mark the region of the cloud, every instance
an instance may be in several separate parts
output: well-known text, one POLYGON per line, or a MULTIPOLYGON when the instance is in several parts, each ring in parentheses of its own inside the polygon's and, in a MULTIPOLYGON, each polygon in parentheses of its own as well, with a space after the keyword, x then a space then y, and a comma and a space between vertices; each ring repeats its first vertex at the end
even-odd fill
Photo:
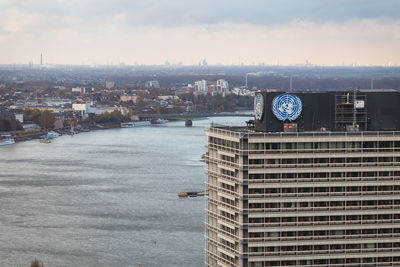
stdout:
POLYGON ((400 59, 397 50, 400 45, 400 18, 397 11, 400 10, 400 1, 342 0, 329 1, 325 0, 252 0, 248 1, 236 0, 204 0, 200 1, 188 0, 149 0, 145 1, 131 0, 37 0, 9 1, 5 0, 0 2, 0 45, 5 48, 0 52, 0 60, 5 63, 27 62, 43 51, 47 62, 77 64, 103 64, 111 62, 162 64, 167 58, 172 62, 182 61, 187 64, 193 64, 205 57, 211 63, 237 64, 239 56, 247 64, 263 62, 273 64, 278 61, 282 64, 302 63, 307 59, 316 64, 341 64, 341 62, 367 64, 383 64, 388 61, 400 63, 400 59))
POLYGON ((373 0, 321 0, 317 1, 311 0, 251 0, 247 1, 239 0, 167 0, 149 0, 145 1, 139 0, 72 0, 68 1, 62 0, 26 0, 12 2, 6 1, 3 7, 14 8, 24 13, 38 14, 51 17, 53 21, 69 17, 81 18, 88 25, 95 25, 101 21, 108 20, 119 13, 126 16, 125 22, 127 27, 149 26, 174 27, 193 25, 216 25, 220 23, 242 23, 254 25, 269 25, 289 23, 293 21, 307 21, 316 23, 337 22, 345 22, 355 20, 371 19, 391 21, 399 19, 400 1, 394 0, 377 1, 373 0))
POLYGON ((40 15, 34 14, 24 13, 20 11, 15 8, 10 8, 0 12, 0 28, 3 33, 12 33, 25 32, 30 30, 36 26, 40 24, 41 19, 42 19, 40 15))
MULTIPOLYGON (((211 26, 207 29, 202 26, 186 26, 166 28, 155 26, 149 26, 125 29, 108 22, 98 25, 90 31, 84 31, 75 28, 59 30, 52 35, 37 37, 32 35, 28 38, 19 34, 12 35, 7 41, 0 41, 1 45, 14 53, 0 51, 0 57, 6 62, 27 62, 32 59, 32 54, 37 55, 43 52, 47 63, 83 64, 103 64, 124 62, 128 64, 163 64, 167 58, 170 62, 182 62, 186 64, 195 64, 205 57, 210 64, 238 64, 239 59, 246 64, 257 64, 261 62, 268 64, 291 64, 304 63, 306 59, 315 64, 333 64, 337 65, 355 63, 366 65, 373 64, 384 64, 390 61, 394 63, 400 63, 400 55, 396 52, 400 46, 400 20, 392 24, 381 24, 374 20, 364 20, 359 22, 321 24, 302 21, 283 25, 267 26, 260 25, 223 23, 211 26), (28 50, 26 44, 30 44, 28 50)), ((118 23, 126 18, 122 16, 113 19, 118 23)))

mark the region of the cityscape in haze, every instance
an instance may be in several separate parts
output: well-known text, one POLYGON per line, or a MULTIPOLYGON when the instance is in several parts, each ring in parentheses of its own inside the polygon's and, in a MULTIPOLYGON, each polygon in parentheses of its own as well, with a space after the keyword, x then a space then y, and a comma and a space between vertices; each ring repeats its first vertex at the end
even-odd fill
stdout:
POLYGON ((0 266, 114 266, 265 267, 269 266, 338 267, 400 266, 400 1, 344 0, 252 0, 183 1, 93 0, 2 0, 0 6, 0 266))

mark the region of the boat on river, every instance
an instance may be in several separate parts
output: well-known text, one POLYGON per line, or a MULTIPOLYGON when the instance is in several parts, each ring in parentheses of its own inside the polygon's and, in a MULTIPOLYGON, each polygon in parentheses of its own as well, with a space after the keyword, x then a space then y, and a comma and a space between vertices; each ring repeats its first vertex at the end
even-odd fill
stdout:
POLYGON ((15 144, 15 140, 13 138, 10 134, 2 134, 4 135, 0 135, 0 146, 10 145, 15 144))
POLYGON ((47 138, 40 138, 39 141, 41 143, 51 143, 51 140, 47 138))
POLYGON ((133 122, 124 122, 126 123, 121 123, 121 128, 133 128, 135 126, 133 122))
POLYGON ((54 131, 51 131, 47 133, 47 134, 40 137, 41 138, 53 139, 59 137, 60 135, 60 134, 54 131))
POLYGON ((149 121, 134 121, 133 123, 135 127, 142 126, 147 126, 151 125, 151 122, 149 121))
POLYGON ((159 119, 155 119, 151 120, 151 124, 156 125, 165 124, 169 121, 165 119, 157 118, 159 119))

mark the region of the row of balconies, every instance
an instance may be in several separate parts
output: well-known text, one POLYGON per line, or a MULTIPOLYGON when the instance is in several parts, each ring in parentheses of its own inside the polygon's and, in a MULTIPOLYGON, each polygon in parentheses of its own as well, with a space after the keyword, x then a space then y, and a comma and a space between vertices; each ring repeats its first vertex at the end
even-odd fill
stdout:
POLYGON ((227 203, 223 202, 219 200, 213 199, 208 198, 208 201, 211 203, 215 204, 224 208, 226 208, 231 209, 233 213, 238 213, 240 212, 239 208, 233 205, 231 205, 227 203))
MULTIPOLYGON (((323 168, 330 167, 364 167, 379 166, 377 167, 386 166, 400 166, 400 162, 359 162, 353 163, 355 162, 351 163, 310 163, 306 164, 304 163, 282 164, 250 164, 248 165, 249 169, 272 168, 312 168, 325 167, 323 168)), ((240 165, 230 162, 231 163, 222 162, 218 162, 220 163, 227 164, 227 165, 239 168, 240 167, 244 167, 247 165, 238 166, 240 165)))
MULTIPOLYGON (((259 179, 243 179, 242 181, 256 184, 265 183, 265 184, 278 183, 304 183, 327 182, 349 182, 360 181, 364 182, 371 181, 396 181, 400 180, 400 176, 377 176, 373 177, 340 177, 306 178, 281 178, 259 179)), ((239 179, 235 178, 233 181, 237 181, 239 179)))
MULTIPOLYGON (((360 205, 352 206, 354 205, 341 206, 337 206, 329 205, 329 201, 327 206, 323 206, 303 207, 299 206, 295 207, 276 207, 252 208, 251 206, 248 208, 238 208, 237 204, 233 205, 222 201, 217 199, 213 199, 208 197, 209 202, 232 210, 232 212, 241 213, 244 211, 249 214, 254 213, 267 213, 290 212, 301 212, 338 211, 350 211, 373 210, 400 210, 400 205, 393 204, 385 205, 360 205)), ((295 204, 300 204, 304 202, 294 203, 295 204)), ((314 203, 321 203, 319 202, 311 202, 314 203)), ((271 205, 268 202, 267 205, 271 205)))
MULTIPOLYGON (((238 257, 240 252, 227 246, 223 244, 217 240, 205 236, 205 242, 206 242, 215 246, 219 248, 221 248, 228 252, 230 254, 235 255, 235 257, 238 257)), ((233 264, 235 264, 235 259, 230 256, 227 255, 225 256, 228 256, 229 260, 227 258, 221 257, 220 252, 214 253, 206 249, 206 253, 209 253, 219 260, 224 262, 225 263, 234 265, 232 266, 237 266, 233 264)))
POLYGON ((235 247, 235 244, 232 245, 232 247, 222 243, 223 242, 220 242, 221 237, 218 237, 219 240, 218 240, 211 238, 210 237, 205 235, 204 237, 206 241, 208 241, 213 244, 227 251, 228 253, 233 254, 239 254, 239 250, 238 252, 237 248, 233 248, 235 247))
POLYGON ((239 222, 238 220, 234 220, 226 217, 219 214, 206 209, 205 212, 206 212, 206 216, 213 217, 211 218, 222 220, 232 225, 232 226, 239 227, 239 222))
MULTIPOLYGON (((237 162, 229 161, 209 156, 205 156, 209 161, 218 164, 222 164, 231 167, 238 168, 244 168, 248 167, 249 169, 270 168, 305 168, 328 167, 358 167, 381 166, 400 166, 400 161, 391 159, 390 161, 378 161, 374 156, 374 161, 365 161, 366 158, 360 158, 362 157, 354 158, 348 158, 342 159, 347 161, 352 160, 359 161, 357 162, 337 162, 340 158, 329 158, 330 162, 311 162, 307 163, 297 162, 297 158, 293 159, 283 159, 283 161, 288 161, 290 162, 275 163, 252 163, 252 160, 250 160, 249 164, 241 164, 237 162), (296 162, 290 163, 291 160, 296 162)), ((314 158, 306 158, 312 160, 314 158)), ((319 160, 322 161, 322 159, 319 160)))
POLYGON ((221 126, 212 124, 211 126, 206 128, 205 130, 209 133, 221 135, 230 137, 239 138, 242 136, 243 136, 243 132, 235 131, 235 129, 229 130, 223 128, 227 126, 219 125, 221 126))
MULTIPOLYGON (((251 222, 243 224, 253 228, 260 228, 281 227, 303 227, 326 226, 336 226, 359 225, 373 225, 392 224, 396 224, 400 223, 400 219, 364 219, 362 220, 345 220, 335 221, 331 220, 327 221, 309 221, 287 222, 251 222)), ((214 218, 222 219, 230 223, 231 225, 238 226, 238 222, 226 217, 219 214, 215 214, 214 218)))
POLYGON ((239 155, 242 150, 238 148, 231 147, 217 144, 213 143, 207 143, 209 144, 205 146, 205 148, 218 150, 230 153, 239 155))
POLYGON ((252 155, 259 154, 257 155, 264 154, 305 154, 305 153, 326 155, 327 153, 331 154, 338 153, 376 153, 391 152, 389 153, 396 152, 400 152, 400 148, 396 147, 397 148, 329 148, 325 148, 319 149, 315 148, 293 149, 256 149, 250 150, 252 149, 242 151, 242 153, 252 155))
MULTIPOLYGON (((237 264, 236 264, 232 261, 226 259, 211 251, 207 249, 205 249, 205 252, 207 256, 212 258, 218 261, 219 262, 223 263, 223 266, 236 267, 241 267, 237 264)), ((215 265, 210 265, 207 263, 206 262, 205 266, 216 267, 215 265)), ((217 267, 221 266, 222 265, 218 265, 217 267)))
POLYGON ((248 242, 257 243, 283 242, 292 241, 305 241, 328 240, 340 240, 363 239, 377 239, 381 240, 383 238, 400 238, 400 233, 391 233, 389 234, 364 234, 348 235, 350 234, 342 235, 325 235, 303 236, 299 236, 277 237, 267 237, 251 238, 247 238, 248 242))
POLYGON ((400 195, 400 191, 353 191, 351 192, 321 192, 299 193, 264 193, 256 194, 258 193, 248 194, 242 194, 242 197, 246 198, 298 198, 311 197, 309 198, 316 197, 321 197, 325 196, 329 197, 334 196, 386 196, 391 195, 395 196, 400 195))
MULTIPOLYGON (((353 138, 366 137, 364 138, 373 137, 390 137, 399 136, 400 132, 396 131, 371 131, 349 132, 332 132, 328 131, 324 132, 289 132, 291 133, 283 132, 267 132, 263 133, 257 132, 252 132, 248 131, 244 132, 244 127, 239 128, 238 126, 239 130, 231 127, 220 125, 215 124, 206 129, 206 133, 207 132, 215 134, 220 134, 230 136, 235 136, 240 137, 246 134, 248 138, 263 138, 270 139, 277 138, 279 139, 287 137, 294 138, 302 138, 309 137, 313 139, 318 138, 341 138, 339 137, 353 138)), ((340 97, 344 100, 345 95, 340 97)), ((364 96, 359 95, 360 98, 364 96)), ((337 99, 340 101, 340 98, 337 99)))
MULTIPOLYGON (((354 177, 350 176, 342 177, 333 177, 330 172, 324 173, 328 177, 290 177, 291 174, 281 173, 263 174, 264 178, 265 179, 253 178, 254 174, 250 174, 248 179, 240 179, 236 177, 230 175, 222 174, 221 172, 208 169, 205 174, 211 176, 215 178, 221 178, 236 183, 244 182, 255 183, 264 183, 268 184, 273 183, 301 183, 312 182, 310 183, 319 182, 340 182, 367 181, 395 181, 400 180, 400 175, 382 175, 370 176, 354 177), (280 178, 278 177, 282 175, 286 175, 287 177, 280 178)), ((311 173, 316 176, 317 175, 321 175, 321 173, 313 171, 315 172, 311 173)), ((303 175, 302 173, 293 174, 297 176, 303 175)))
POLYGON ((249 252, 248 255, 250 257, 267 257, 276 256, 305 255, 328 254, 330 255, 335 254, 343 254, 347 255, 352 254, 356 254, 379 253, 389 253, 400 252, 400 247, 393 247, 391 248, 373 248, 351 249, 340 249, 316 250, 308 251, 310 250, 298 251, 282 251, 260 252, 249 252))
MULTIPOLYGON (((337 211, 370 210, 400 210, 400 206, 390 205, 386 205, 382 206, 378 205, 379 206, 359 206, 337 207, 331 207, 333 206, 325 207, 306 207, 284 208, 249 208, 248 210, 250 214, 254 212, 255 213, 266 213, 289 212, 303 212, 308 211, 306 212, 323 211, 337 211)), ((238 209, 235 207, 229 207, 236 210, 238 209)), ((244 209, 242 210, 246 210, 248 209, 244 209)))
MULTIPOLYGON (((249 228, 266 228, 264 229, 273 228, 281 228, 281 230, 288 229, 292 229, 308 227, 342 227, 353 226, 351 227, 360 226, 370 226, 377 225, 375 226, 386 225, 391 225, 400 224, 400 219, 367 219, 359 220, 325 221, 316 221, 294 222, 252 222, 241 224, 239 221, 231 219, 214 212, 210 211, 206 211, 206 215, 223 221, 231 225, 236 228, 242 227, 249 228)), ((325 236, 321 238, 326 238, 325 236)))
POLYGON ((239 168, 244 165, 241 165, 238 163, 230 161, 222 160, 223 159, 214 158, 209 156, 205 156, 209 161, 210 162, 217 164, 221 164, 231 167, 235 168, 239 168))
MULTIPOLYGON (((317 235, 316 231, 312 236, 308 235, 309 236, 302 235, 292 236, 270 237, 256 237, 242 238, 241 241, 245 240, 249 243, 266 243, 271 244, 277 242, 302 241, 315 241, 322 240, 326 241, 331 240, 336 241, 341 240, 362 239, 360 240, 371 239, 377 239, 381 240, 387 238, 400 238, 400 233, 389 233, 361 234, 341 234, 335 235, 331 234, 327 235, 317 235)), ((204 224, 211 230, 219 233, 231 239, 235 240, 239 242, 238 236, 222 229, 206 223, 204 224)), ((297 232, 298 235, 301 232, 297 232)))
MULTIPOLYGON (((269 266, 267 261, 266 265, 262 265, 260 266, 267 267, 291 267, 295 266, 304 267, 370 267, 383 266, 381 267, 388 266, 400 266, 400 262, 396 261, 397 262, 388 261, 390 262, 385 262, 357 263, 340 263, 334 264, 336 263, 318 264, 289 264, 277 262, 270 263, 269 266)), ((256 267, 256 266, 253 261, 249 266, 252 267, 256 267)), ((259 266, 261 265, 256 265, 259 266)))
POLYGON ((231 239, 239 241, 238 238, 238 236, 229 232, 226 231, 217 226, 209 224, 210 223, 205 222, 206 229, 208 229, 212 231, 217 232, 224 235, 225 236, 231 239))
POLYGON ((216 185, 211 184, 207 182, 205 182, 205 184, 207 187, 207 189, 212 189, 218 192, 225 193, 233 197, 238 198, 239 198, 239 193, 236 192, 216 185))
POLYGON ((336 221, 325 221, 303 222, 271 222, 257 223, 253 223, 243 224, 249 227, 259 228, 282 227, 302 227, 306 226, 310 227, 317 226, 333 226, 350 225, 354 226, 355 225, 369 225, 392 224, 400 224, 400 219, 386 219, 388 220, 382 219, 384 220, 358 220, 336 221))
POLYGON ((257 193, 251 194, 242 194, 242 199, 248 199, 271 198, 292 198, 317 197, 348 196, 375 196, 396 195, 400 195, 400 191, 359 191, 355 192, 321 192, 315 193, 317 192, 305 193, 273 193, 255 194, 257 193))
MULTIPOLYGON (((266 243, 271 244, 277 242, 302 241, 317 241, 322 240, 327 242, 325 243, 329 243, 328 240, 336 241, 341 240, 346 240, 359 239, 363 240, 370 239, 379 239, 380 241, 386 238, 400 238, 400 233, 386 233, 364 234, 365 233, 357 234, 337 234, 319 235, 317 230, 313 235, 298 235, 302 232, 297 232, 298 236, 291 236, 269 237, 258 237, 240 238, 241 241, 245 240, 249 243, 266 243)), ((239 242, 238 236, 222 229, 218 227, 211 225, 206 222, 205 224, 208 229, 223 235, 229 238, 239 242)))

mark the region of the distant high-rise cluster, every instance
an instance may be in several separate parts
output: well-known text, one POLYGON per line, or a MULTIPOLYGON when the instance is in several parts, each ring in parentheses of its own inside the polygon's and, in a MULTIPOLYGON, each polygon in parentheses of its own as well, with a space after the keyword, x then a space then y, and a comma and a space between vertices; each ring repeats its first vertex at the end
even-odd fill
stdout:
POLYGON ((226 80, 222 79, 220 79, 215 82, 217 83, 207 83, 207 81, 206 80, 196 81, 194 85, 196 95, 197 94, 205 94, 209 93, 213 95, 220 95, 225 96, 230 93, 229 88, 229 84, 226 80))

